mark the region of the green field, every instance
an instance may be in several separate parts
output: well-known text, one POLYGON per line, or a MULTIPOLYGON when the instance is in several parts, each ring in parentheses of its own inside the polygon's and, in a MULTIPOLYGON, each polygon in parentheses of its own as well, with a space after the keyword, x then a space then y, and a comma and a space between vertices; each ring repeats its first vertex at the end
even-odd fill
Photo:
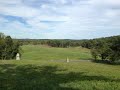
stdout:
POLYGON ((87 60, 91 59, 90 51, 87 49, 76 47, 78 48, 53 48, 45 46, 32 46, 28 45, 30 46, 24 46, 22 47, 24 52, 23 51, 22 59, 21 61, 9 60, 0 61, 0 90, 120 90, 120 66, 118 65, 111 65, 96 63, 87 60), (66 61, 66 57, 69 57, 71 61, 68 64, 66 61))
POLYGON ((33 45, 27 45, 22 47, 24 52, 23 53, 22 59, 29 60, 66 60, 67 56, 70 60, 84 60, 88 59, 87 60, 92 58, 90 52, 90 50, 83 48, 79 47, 71 48, 73 47, 69 48, 57 48, 45 46, 33 45))

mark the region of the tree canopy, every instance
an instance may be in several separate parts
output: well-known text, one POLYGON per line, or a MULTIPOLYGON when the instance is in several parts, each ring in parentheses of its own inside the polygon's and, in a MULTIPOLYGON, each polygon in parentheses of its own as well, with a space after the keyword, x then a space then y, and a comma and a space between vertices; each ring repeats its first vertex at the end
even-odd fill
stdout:
POLYGON ((0 59, 5 60, 14 59, 15 58, 17 53, 20 53, 20 46, 18 42, 14 41, 13 40, 10 36, 6 36, 2 33, 0 33, 0 59))

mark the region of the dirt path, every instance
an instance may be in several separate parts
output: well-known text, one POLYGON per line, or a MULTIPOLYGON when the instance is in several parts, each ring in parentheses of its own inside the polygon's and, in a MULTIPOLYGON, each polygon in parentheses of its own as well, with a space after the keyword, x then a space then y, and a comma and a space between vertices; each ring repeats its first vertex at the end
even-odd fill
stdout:
MULTIPOLYGON (((68 60, 70 62, 83 62, 90 61, 92 60, 68 60)), ((50 60, 52 62, 67 62, 67 60, 50 60)))

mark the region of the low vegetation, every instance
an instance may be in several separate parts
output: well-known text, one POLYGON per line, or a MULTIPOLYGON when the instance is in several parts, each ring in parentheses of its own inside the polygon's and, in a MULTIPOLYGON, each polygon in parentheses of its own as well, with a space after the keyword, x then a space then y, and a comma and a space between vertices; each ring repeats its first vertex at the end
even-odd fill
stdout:
POLYGON ((90 50, 85 48, 79 47, 62 48, 51 47, 43 45, 23 45, 22 48, 23 52, 24 51, 22 55, 22 59, 25 60, 23 59, 28 60, 59 60, 57 61, 62 60, 66 60, 66 58, 69 58, 71 60, 87 60, 92 59, 92 57, 90 53, 90 50))
POLYGON ((53 61, 39 60, 20 60, 22 61, 8 60, 10 61, 2 60, 4 61, 0 61, 0 90, 120 90, 120 66, 118 65, 116 66, 90 62, 89 61, 73 62, 68 62, 70 63, 64 62, 53 61))

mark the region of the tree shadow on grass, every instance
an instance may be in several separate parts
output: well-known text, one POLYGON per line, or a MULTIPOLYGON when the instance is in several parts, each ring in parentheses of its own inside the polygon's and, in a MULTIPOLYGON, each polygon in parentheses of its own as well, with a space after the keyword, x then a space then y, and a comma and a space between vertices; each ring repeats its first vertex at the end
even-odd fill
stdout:
POLYGON ((120 80, 114 80, 101 76, 88 76, 83 72, 78 72, 80 73, 74 72, 64 72, 67 70, 63 69, 62 69, 56 66, 43 66, 27 65, 18 66, 14 65, 7 64, 3 65, 0 65, 0 90, 80 90, 76 88, 66 87, 60 86, 60 84, 64 84, 77 81, 93 81, 91 80, 99 81, 104 80, 106 82, 110 82, 114 81, 116 82, 120 82, 120 80))
POLYGON ((120 65, 120 61, 113 62, 109 60, 92 60, 92 62, 97 63, 105 64, 112 65, 120 65))

